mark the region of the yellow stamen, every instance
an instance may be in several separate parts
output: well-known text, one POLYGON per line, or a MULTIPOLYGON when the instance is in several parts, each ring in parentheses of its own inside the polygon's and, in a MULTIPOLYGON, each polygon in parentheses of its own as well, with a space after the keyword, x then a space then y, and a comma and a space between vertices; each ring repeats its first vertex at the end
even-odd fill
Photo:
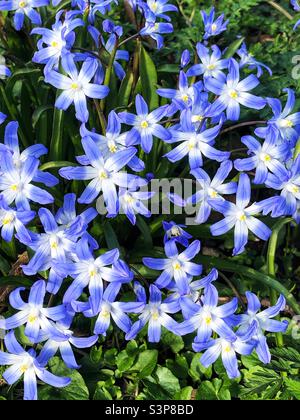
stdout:
POLYGON ((185 102, 188 102, 189 100, 189 96, 187 94, 183 94, 182 96, 182 100, 185 102))
POLYGON ((21 373, 23 373, 23 374, 29 369, 28 365, 22 365, 20 368, 21 373))
POLYGON ((21 8, 25 8, 27 4, 26 1, 20 1, 19 4, 20 9, 21 8))
POLYGON ((109 318, 110 316, 110 312, 104 309, 105 310, 102 310, 100 314, 101 316, 101 317, 105 318, 109 318))
POLYGON ((11 215, 9 215, 5 217, 2 222, 4 224, 2 225, 7 225, 11 223, 12 223, 12 222, 14 219, 15 218, 11 215))
POLYGON ((216 191, 212 190, 209 192, 209 196, 212 198, 217 198, 218 197, 218 193, 216 191))
POLYGON ((159 313, 156 311, 152 313, 152 319, 156 321, 157 320, 159 319, 159 313))
POLYGON ((174 263, 173 266, 174 270, 180 270, 181 268, 181 264, 178 262, 174 263))
POLYGON ((111 144, 108 146, 111 153, 116 153, 117 151, 117 146, 115 144, 111 144))
POLYGON ((79 88, 79 84, 75 82, 74 81, 71 85, 71 89, 76 90, 79 88))
POLYGON ((212 318, 210 317, 206 317, 205 319, 205 323, 208 325, 210 325, 212 322, 212 318))
POLYGON ((233 99, 237 99, 238 97, 238 92, 234 90, 231 90, 229 94, 229 96, 233 99))
POLYGON ((93 271, 92 269, 89 273, 90 278, 91 277, 95 277, 96 273, 96 272, 95 268, 93 271))
POLYGON ((239 216, 239 220, 241 221, 245 221, 246 220, 246 216, 247 215, 243 214, 239 216))
POLYGON ((58 42, 57 41, 53 41, 51 44, 51 46, 55 48, 58 47, 58 42))
POLYGON ((207 66, 207 69, 209 70, 213 70, 217 67, 216 66, 215 64, 211 64, 207 66))
POLYGON ((100 171, 99 176, 100 179, 107 179, 108 177, 106 171, 102 170, 104 171, 100 171))
POLYGON ((216 24, 212 24, 211 28, 214 33, 217 29, 217 25, 216 24))
POLYGON ((142 121, 141 124, 141 128, 146 129, 149 127, 149 123, 145 120, 146 121, 142 121))
POLYGON ((230 353, 231 352, 231 348, 232 347, 228 346, 223 350, 227 353, 230 353))
POLYGON ((37 316, 35 315, 29 315, 28 320, 29 323, 33 323, 37 320, 37 316))
POLYGON ((11 185, 10 189, 13 191, 17 191, 18 189, 18 185, 16 184, 12 185, 11 185))

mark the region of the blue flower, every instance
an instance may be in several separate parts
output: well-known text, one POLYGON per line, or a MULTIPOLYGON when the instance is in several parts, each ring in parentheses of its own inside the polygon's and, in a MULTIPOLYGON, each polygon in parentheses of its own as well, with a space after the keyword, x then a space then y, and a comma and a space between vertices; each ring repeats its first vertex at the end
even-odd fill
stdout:
POLYGON ((184 50, 181 56, 181 69, 183 69, 189 64, 191 60, 191 56, 189 50, 185 49, 187 50, 184 50))
POLYGON ((116 186, 128 188, 132 182, 137 182, 140 178, 142 186, 145 182, 141 178, 121 171, 132 159, 136 152, 136 148, 128 148, 116 153, 105 161, 101 152, 97 145, 90 137, 86 137, 82 140, 82 144, 90 164, 82 167, 65 167, 59 171, 60 175, 66 179, 87 180, 92 180, 88 185, 81 196, 78 200, 79 203, 90 203, 97 199, 102 190, 107 210, 110 215, 116 215, 118 212, 118 199, 116 186))
POLYGON ((139 312, 144 305, 142 302, 114 302, 120 290, 122 283, 118 282, 113 283, 110 283, 104 292, 103 297, 96 308, 92 309, 88 303, 73 302, 73 305, 76 310, 82 312, 87 317, 93 317, 98 314, 93 333, 105 336, 110 325, 112 319, 120 329, 126 333, 130 331, 132 324, 127 312, 139 312))
POLYGON ((234 341, 230 341, 223 338, 219 338, 215 340, 211 340, 206 343, 194 343, 193 346, 194 351, 199 352, 206 350, 200 359, 200 363, 206 368, 212 365, 221 356, 223 364, 226 370, 227 374, 230 379, 235 379, 241 376, 238 367, 238 360, 236 354, 237 353, 241 355, 247 356, 251 355, 255 347, 255 341, 248 342, 239 338, 234 341))
POLYGON ((137 284, 136 283, 135 287, 139 302, 143 303, 142 307, 139 311, 141 314, 138 321, 133 324, 131 330, 126 335, 126 340, 133 340, 140 331, 148 324, 148 341, 151 343, 158 343, 160 340, 162 327, 174 333, 178 325, 177 323, 169 314, 177 313, 180 309, 178 302, 174 302, 166 303, 162 301, 162 295, 160 290, 155 285, 151 285, 149 291, 150 295, 148 304, 144 288, 137 284))
POLYGON ((52 308, 43 308, 46 291, 46 283, 42 279, 33 284, 30 290, 28 301, 28 303, 24 302, 20 294, 26 288, 20 288, 16 289, 10 294, 9 298, 11 306, 19 311, 18 313, 4 320, 0 320, 0 328, 6 330, 14 329, 22 325, 26 324, 25 330, 25 334, 32 343, 39 343, 40 331, 47 332, 50 326, 50 320, 58 321, 65 317, 65 308, 63 304, 52 308))
POLYGON ((248 330, 250 325, 254 323, 255 327, 252 338, 256 341, 256 351, 261 361, 266 364, 270 363, 271 359, 271 355, 269 349, 266 338, 264 334, 266 332, 286 332, 289 323, 286 321, 281 322, 273 319, 285 308, 286 303, 285 299, 281 294, 275 306, 269 308, 261 312, 259 312, 261 308, 261 304, 256 295, 248 291, 246 295, 248 302, 248 309, 246 313, 238 316, 233 316, 232 320, 236 326, 239 326, 238 334, 243 334, 248 330))
MULTIPOLYGON (((47 204, 51 203, 55 200, 52 195, 46 191, 36 186, 32 185, 31 181, 43 182, 44 184, 53 186, 53 179, 52 174, 49 178, 46 173, 42 175, 38 170, 39 164, 39 160, 32 156, 29 156, 21 166, 15 165, 14 158, 10 151, 4 151, 0 149, 0 170, 1 174, 0 185, 0 190, 4 198, 9 205, 15 202, 17 209, 30 210, 30 206, 29 201, 37 202, 41 204, 47 204), (40 180, 38 178, 40 174, 40 180)), ((57 183, 56 178, 54 183, 57 183)))
POLYGON ((1 236, 6 242, 10 242, 12 240, 15 230, 17 234, 16 236, 19 240, 32 241, 29 233, 25 227, 35 216, 35 211, 29 211, 17 210, 9 207, 6 202, 4 198, 0 195, 0 218, 1 236))
POLYGON ((240 81, 240 76, 239 65, 236 60, 231 59, 229 65, 229 75, 222 77, 220 75, 218 79, 209 78, 205 80, 205 86, 207 90, 219 96, 215 102, 213 103, 209 115, 214 116, 216 112, 221 113, 226 109, 228 119, 230 120, 237 121, 240 116, 240 105, 242 105, 252 109, 260 109, 264 108, 266 104, 266 100, 262 98, 253 95, 248 92, 255 88, 259 83, 258 78, 252 74, 245 78, 244 80, 240 81))
POLYGON ((200 251, 200 241, 196 240, 179 255, 177 247, 174 241, 170 241, 165 244, 165 251, 167 258, 163 259, 151 258, 143 258, 144 265, 155 270, 163 270, 162 274, 158 278, 155 283, 160 288, 168 287, 172 280, 174 279, 178 288, 182 294, 188 293, 189 289, 189 276, 197 276, 201 274, 202 270, 202 266, 191 262, 200 251))
POLYGON ((205 33, 203 39, 206 40, 212 36, 216 36, 227 30, 227 26, 229 22, 229 20, 228 20, 224 22, 224 14, 220 15, 215 21, 215 8, 212 8, 209 14, 205 14, 207 13, 205 11, 201 11, 201 13, 204 25, 205 33))
POLYGON ((50 267, 50 271, 47 286, 47 290, 51 293, 57 293, 61 285, 64 276, 60 276, 57 271, 56 262, 65 262, 71 260, 71 255, 75 252, 76 242, 82 230, 82 224, 80 219, 69 228, 63 229, 57 225, 55 218, 48 209, 43 208, 39 210, 38 214, 45 231, 45 233, 38 234, 30 231, 31 241, 27 243, 22 237, 22 239, 25 244, 35 251, 34 255, 27 265, 21 267, 26 275, 34 275, 41 271, 48 270, 50 267))
POLYGON ((183 225, 179 225, 172 221, 170 222, 163 221, 163 228, 165 232, 164 239, 164 243, 171 241, 177 242, 182 245, 186 247, 188 247, 189 243, 189 240, 193 237, 183 229, 187 226, 183 225))
POLYGON ((248 52, 247 47, 245 43, 244 42, 242 46, 237 52, 238 56, 239 54, 240 60, 240 68, 248 67, 250 70, 257 69, 257 76, 258 78, 262 76, 263 72, 263 68, 267 70, 269 73, 271 77, 272 75, 272 70, 267 66, 261 62, 257 61, 252 54, 248 52))
POLYGON ((7 116, 8 115, 6 115, 1 112, 0 113, 0 125, 6 120, 7 116))
POLYGON ((280 172, 268 175, 266 182, 266 186, 273 189, 282 191, 281 192, 280 196, 274 197, 267 199, 262 202, 264 209, 264 215, 272 211, 272 217, 279 217, 284 215, 293 216, 297 212, 297 208, 300 198, 300 154, 298 156, 288 171, 287 169, 284 174, 280 172))
POLYGON ((208 158, 220 162, 227 160, 230 156, 230 152, 219 151, 212 146, 214 143, 216 138, 220 131, 221 125, 216 126, 206 130, 204 125, 200 133, 192 120, 192 115, 190 110, 184 110, 181 115, 181 121, 180 126, 176 130, 171 128, 172 139, 169 143, 181 142, 181 144, 165 155, 172 163, 179 161, 188 155, 191 169, 195 169, 203 166, 203 155, 208 158))
POLYGON ((234 241, 235 247, 233 253, 235 255, 241 254, 245 249, 248 239, 249 230, 255 234, 259 238, 264 241, 268 240, 272 232, 266 225, 254 216, 260 212, 262 207, 261 204, 254 203, 249 207, 251 196, 251 186, 249 177, 244 173, 240 175, 236 198, 236 204, 223 200, 212 200, 209 202, 213 209, 225 215, 225 218, 211 226, 211 232, 213 236, 219 236, 224 234, 229 231, 234 227, 234 241))
POLYGON ((64 229, 70 231, 78 229, 78 225, 82 226, 81 232, 78 232, 78 236, 82 236, 83 234, 88 238, 90 246, 97 250, 98 244, 96 240, 87 232, 88 225, 95 219, 98 214, 95 208, 89 208, 85 210, 79 215, 76 214, 76 195, 71 193, 65 195, 63 207, 58 210, 55 216, 56 222, 64 229))
POLYGON ((196 64, 191 67, 187 72, 187 76, 190 77, 203 75, 204 78, 212 77, 217 78, 224 76, 222 70, 228 67, 229 59, 222 59, 222 53, 218 46, 214 45, 211 47, 212 51, 212 54, 210 54, 210 50, 201 43, 198 43, 196 49, 197 47, 197 53, 200 60, 202 64, 196 64))
POLYGON ((46 82, 63 91, 56 101, 55 105, 58 109, 67 110, 73 102, 74 103, 76 112, 76 118, 82 122, 87 122, 89 115, 86 97, 93 98, 102 99, 108 95, 109 89, 107 86, 97 85, 90 82, 97 70, 98 66, 97 60, 90 58, 85 60, 79 73, 72 56, 70 53, 63 56, 62 61, 63 70, 69 75, 66 76, 51 69, 46 75, 46 82))
POLYGON ((239 171, 249 171, 256 169, 254 184, 264 184, 268 177, 269 171, 280 175, 280 178, 284 177, 286 173, 285 167, 281 161, 283 156, 286 156, 287 149, 288 149, 286 144, 277 145, 276 136, 270 131, 266 139, 263 144, 262 144, 252 136, 244 136, 241 140, 248 148, 250 157, 243 159, 237 159, 234 164, 236 169, 239 171))
POLYGON ((156 41, 158 50, 162 48, 164 44, 163 37, 161 34, 168 34, 174 31, 173 24, 169 23, 156 22, 156 17, 146 3, 140 3, 143 8, 146 21, 144 26, 139 32, 141 36, 149 36, 156 41))
POLYGON ((79 298, 86 287, 88 287, 90 293, 89 304, 94 313, 96 313, 103 296, 103 281, 110 282, 120 282, 127 283, 132 280, 133 275, 126 265, 119 260, 119 253, 118 249, 111 250, 95 258, 90 250, 87 238, 85 237, 78 242, 76 249, 76 257, 75 262, 65 263, 62 262, 57 264, 57 267, 60 272, 70 275, 74 280, 67 290, 64 296, 64 302, 69 303, 79 298))
POLYGON ((23 349, 16 339, 13 331, 5 336, 5 345, 9 353, 0 352, 0 365, 9 365, 10 367, 3 373, 3 377, 8 384, 12 385, 19 381, 23 376, 24 380, 24 400, 38 400, 37 389, 37 381, 36 377, 43 382, 56 388, 60 388, 68 386, 71 381, 69 378, 59 377, 46 370, 45 367, 40 365, 36 356, 36 352, 32 349, 27 352, 23 349))
POLYGON ((0 10, 5 11, 15 11, 14 20, 14 26, 17 31, 21 30, 23 26, 25 16, 27 16, 33 24, 39 25, 42 23, 40 15, 35 9, 36 8, 49 5, 49 0, 0 0, 0 10))
MULTIPOLYGON (((300 6, 298 0, 291 0, 290 2, 296 12, 300 12, 300 6)), ((294 30, 298 28, 300 24, 300 20, 298 21, 297 22, 294 27, 294 30)))
POLYGON ((210 273, 206 276, 198 280, 193 280, 192 276, 189 279, 189 289, 188 293, 181 293, 176 286, 176 283, 174 282, 171 283, 168 288, 170 290, 171 294, 165 299, 165 303, 171 302, 175 301, 179 303, 184 319, 189 319, 190 315, 189 304, 198 302, 201 297, 201 291, 207 288, 210 284, 218 279, 218 272, 216 269, 212 269, 210 273))
POLYGON ((178 89, 170 89, 162 88, 157 90, 157 94, 161 97, 171 99, 173 100, 167 115, 171 115, 175 114, 178 110, 182 110, 190 107, 194 103, 195 91, 197 89, 201 91, 203 87, 202 81, 190 86, 188 80, 186 73, 182 70, 179 75, 179 80, 178 89))
POLYGON ((56 21, 54 25, 52 25, 52 29, 42 27, 40 28, 34 28, 30 33, 40 35, 43 37, 37 42, 38 50, 34 55, 32 61, 36 63, 46 64, 45 73, 46 73, 53 68, 58 69, 59 59, 70 50, 75 41, 75 36, 74 29, 85 24, 81 18, 74 18, 74 14, 70 12, 65 13, 63 23, 61 19, 63 11, 56 14, 56 21))
MULTIPOLYGON (((290 142, 292 147, 294 146, 299 137, 300 116, 300 112, 293 113, 296 101, 294 91, 290 89, 284 89, 285 92, 287 92, 288 96, 287 102, 283 110, 282 105, 280 99, 268 98, 268 103, 272 109, 274 116, 268 122, 268 128, 274 131, 279 134, 283 142, 290 142)), ((263 134, 267 129, 259 129, 263 134)))
MULTIPOLYGON (((118 152, 126 149, 128 145, 128 133, 121 133, 121 122, 118 116, 115 111, 111 111, 108 116, 108 119, 105 136, 98 134, 94 131, 88 131, 83 123, 80 130, 82 138, 87 137, 91 137, 98 146, 105 160, 110 157, 114 156, 118 152)), ((144 162, 135 155, 134 155, 130 161, 126 164, 135 172, 140 172, 144 170, 145 166, 144 162)), ((88 165, 89 163, 87 156, 81 156, 76 158, 79 163, 83 165, 88 165)))
POLYGON ((127 135, 127 144, 132 145, 141 144, 142 149, 147 153, 151 152, 153 144, 153 136, 166 141, 171 139, 171 133, 160 124, 158 124, 166 114, 167 106, 161 107, 150 113, 149 114, 149 109, 147 104, 141 95, 137 95, 135 103, 136 107, 137 115, 126 112, 119 113, 118 115, 122 122, 128 125, 132 125, 134 127, 127 135))
POLYGON ((4 77, 8 77, 11 76, 11 72, 4 64, 0 64, 0 79, 4 77))
POLYGON ((178 8, 175 5, 171 4, 167 4, 169 0, 147 0, 147 5, 150 10, 155 17, 159 19, 163 19, 169 22, 171 21, 171 18, 165 13, 169 12, 178 12, 178 8))
POLYGON ((201 305, 198 303, 194 303, 189 299, 182 303, 185 307, 186 314, 189 314, 188 319, 178 326, 177 332, 183 335, 190 334, 197 330, 197 336, 195 340, 196 343, 207 343, 210 339, 213 332, 217 333, 220 337, 232 342, 236 341, 236 335, 226 323, 226 318, 233 315, 237 309, 238 305, 238 301, 235 297, 230 303, 218 307, 218 293, 216 288, 211 283, 206 287, 204 296, 201 300, 201 305))
POLYGON ((135 188, 131 188, 127 189, 124 188, 120 188, 119 193, 119 200, 121 213, 124 213, 133 225, 137 224, 136 223, 136 214, 140 214, 147 218, 151 218, 151 212, 145 205, 142 201, 147 201, 151 199, 155 194, 155 192, 139 191, 139 187, 135 188))
POLYGON ((73 331, 72 331, 66 327, 65 323, 59 321, 55 323, 51 322, 51 326, 47 333, 47 340, 42 349, 37 359, 39 364, 43 366, 47 364, 50 359, 56 355, 59 350, 62 359, 65 363, 68 368, 73 369, 78 369, 81 367, 77 364, 72 348, 72 346, 79 349, 88 348, 94 345, 98 340, 98 336, 96 335, 89 337, 75 337, 73 331))
POLYGON ((215 200, 219 200, 225 194, 232 194, 236 193, 237 188, 237 184, 235 182, 231 182, 224 184, 225 179, 227 178, 232 169, 233 164, 229 161, 227 161, 222 163, 213 180, 211 180, 207 173, 202 169, 194 169, 191 173, 196 179, 201 188, 197 193, 187 199, 187 204, 199 205, 197 216, 195 221, 198 225, 206 222, 210 216, 212 208, 211 205, 211 201, 215 200))

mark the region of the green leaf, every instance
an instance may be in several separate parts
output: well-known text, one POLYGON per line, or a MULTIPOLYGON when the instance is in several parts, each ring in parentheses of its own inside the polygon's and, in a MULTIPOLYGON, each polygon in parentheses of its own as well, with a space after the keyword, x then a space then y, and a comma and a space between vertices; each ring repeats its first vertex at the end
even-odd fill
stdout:
POLYGON ((56 357, 50 360, 49 365, 52 373, 58 376, 71 378, 72 381, 70 385, 66 387, 61 389, 57 389, 49 386, 41 386, 39 393, 39 398, 42 400, 89 400, 89 391, 85 383, 83 378, 79 372, 73 369, 68 369, 60 358, 56 357))
POLYGON ((188 386, 183 388, 178 392, 177 392, 174 398, 174 400, 182 400, 180 401, 187 400, 191 400, 192 398, 193 388, 190 386, 188 386))
POLYGON ((31 287, 33 283, 33 282, 31 279, 19 276, 8 276, 4 277, 0 277, 0 287, 8 286, 17 287, 23 286, 24 287, 31 287))
POLYGON ((231 400, 231 396, 229 390, 222 386, 223 384, 222 380, 218 379, 214 379, 212 382, 206 381, 202 382, 197 392, 196 396, 196 400, 231 400))
POLYGON ((35 110, 32 116, 32 124, 33 128, 35 128, 40 119, 44 114, 46 112, 53 109, 53 106, 51 105, 43 105, 35 109, 35 110))
POLYGON ((224 56, 224 58, 228 59, 233 57, 237 51, 241 46, 246 38, 242 37, 234 41, 228 48, 224 56))
POLYGON ((157 364, 158 355, 158 351, 156 350, 146 350, 142 352, 138 355, 138 357, 137 361, 134 365, 130 370, 130 372, 136 372, 138 377, 141 379, 151 375, 155 368, 157 364))
POLYGON ((159 99, 157 93, 156 94, 158 79, 157 74, 156 67, 154 63, 149 55, 143 47, 141 47, 140 54, 140 75, 142 87, 142 93, 144 98, 148 104, 151 111, 155 109, 159 106, 159 99))
POLYGON ((196 353, 198 354, 194 354, 190 367, 189 372, 189 374, 194 381, 200 381, 200 380, 203 375, 207 378, 211 378, 212 374, 212 367, 206 368, 200 363, 200 359, 202 355, 201 353, 196 353))
POLYGON ((103 381, 99 382, 98 381, 97 385, 93 399, 94 400, 113 400, 113 398, 105 386, 105 382, 103 381))
POLYGON ((131 69, 129 69, 126 75, 121 84, 118 97, 119 99, 118 106, 121 107, 127 107, 129 103, 131 92, 133 87, 134 77, 133 73, 131 69))
POLYGON ((107 245, 110 250, 117 248, 119 249, 121 248, 116 234, 110 222, 109 221, 105 221, 103 224, 103 229, 107 245))
POLYGON ((300 400, 300 381, 288 378, 285 378, 285 384, 288 390, 292 395, 292 396, 298 400, 300 400))
POLYGON ((158 70, 157 69, 158 73, 169 73, 178 74, 179 70, 179 66, 176 64, 168 64, 161 66, 158 70))
POLYGON ((171 349, 173 353, 177 353, 184 349, 184 342, 182 338, 182 337, 176 335, 169 331, 165 329, 164 329, 162 334, 161 341, 162 343, 166 349, 171 349))
MULTIPOLYGON (((63 156, 63 131, 64 117, 65 111, 60 110, 55 107, 54 110, 53 120, 52 127, 52 134, 50 146, 50 157, 53 161, 57 161, 62 160, 63 156)), ((57 98, 60 94, 59 90, 57 91, 57 98)))
POLYGON ((66 161, 51 161, 44 164, 39 167, 39 170, 44 171, 51 169, 55 169, 62 168, 68 166, 78 166, 72 162, 66 161))
POLYGON ((149 226, 145 221, 142 216, 138 215, 137 214, 136 220, 136 224, 142 235, 144 243, 147 248, 151 249, 153 248, 153 244, 151 232, 149 226))
POLYGON ((120 372, 124 372, 129 370, 132 366, 134 362, 134 357, 129 357, 127 352, 126 350, 122 350, 118 355, 116 359, 116 363, 118 368, 120 372))
POLYGON ((178 378, 176 378, 170 370, 164 367, 159 366, 156 370, 155 375, 157 378, 157 382, 162 389, 168 394, 171 399, 173 399, 175 394, 179 392, 180 390, 180 386, 178 378))

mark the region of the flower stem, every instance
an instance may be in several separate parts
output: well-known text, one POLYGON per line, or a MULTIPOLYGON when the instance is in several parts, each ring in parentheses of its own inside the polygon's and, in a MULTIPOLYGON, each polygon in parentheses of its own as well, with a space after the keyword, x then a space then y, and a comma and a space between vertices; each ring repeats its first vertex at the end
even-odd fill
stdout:
MULTIPOLYGON (((276 270, 275 266, 276 252, 278 244, 278 237, 282 229, 288 224, 292 223, 296 224, 293 218, 285 218, 287 219, 282 219, 277 222, 274 227, 269 243, 267 257, 267 261, 268 275, 275 278, 276 276, 276 270)), ((271 287, 270 290, 270 299, 272 307, 276 304, 278 297, 277 293, 275 289, 271 287)), ((284 347, 284 342, 282 333, 276 333, 276 342, 278 347, 284 347)))
POLYGON ((290 20, 293 20, 293 16, 286 10, 280 5, 277 3, 273 1, 269 0, 267 0, 268 5, 269 4, 281 13, 290 20))

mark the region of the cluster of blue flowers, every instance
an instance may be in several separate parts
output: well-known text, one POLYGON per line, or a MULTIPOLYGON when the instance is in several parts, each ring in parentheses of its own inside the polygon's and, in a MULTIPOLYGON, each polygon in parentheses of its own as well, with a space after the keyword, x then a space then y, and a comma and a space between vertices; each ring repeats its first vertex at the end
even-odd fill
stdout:
MULTIPOLYGON (((129 53, 121 48, 123 28, 99 17, 110 11, 116 0, 72 0, 72 10, 58 12, 52 28, 35 27, 31 34, 39 36, 33 62, 44 65, 45 82, 59 90, 55 106, 62 111, 74 104, 82 141, 83 155, 76 157, 79 166, 61 168, 59 175, 67 180, 89 181, 77 202, 92 205, 81 214, 76 213, 77 196, 66 194, 63 206, 55 214, 46 208, 39 208, 38 217, 43 229, 42 233, 28 229, 28 225, 37 215, 31 208, 36 202, 44 206, 54 202, 54 196, 34 183, 50 188, 60 182, 51 174, 40 170, 40 157, 48 152, 44 145, 34 145, 21 152, 18 143, 18 122, 11 122, 6 125, 4 143, 0 147, 0 221, 2 238, 9 242, 13 237, 32 250, 33 256, 23 270, 28 277, 47 271, 47 280, 37 280, 27 294, 24 288, 15 289, 10 295, 10 304, 18 313, 0 322, 0 328, 10 331, 4 339, 8 353, 0 352, 0 365, 12 365, 2 376, 11 385, 24 376, 24 399, 37 399, 37 378, 56 387, 68 386, 70 380, 52 375, 46 368, 48 362, 58 351, 68 368, 79 368, 72 348, 88 348, 96 343, 99 335, 105 336, 112 321, 124 332, 127 340, 133 340, 143 328, 147 328, 149 342, 160 342, 162 326, 178 336, 197 332, 193 347, 196 352, 205 351, 200 361, 205 367, 214 363, 220 355, 230 378, 239 377, 237 354, 250 355, 255 349, 262 362, 268 363, 271 357, 264 332, 285 332, 288 324, 273 319, 285 308, 285 300, 281 295, 276 306, 260 312, 260 302, 253 293, 247 292, 248 310, 243 314, 238 313, 238 299, 219 307, 218 292, 213 283, 219 275, 215 269, 202 279, 202 266, 193 261, 200 251, 200 242, 192 239, 182 226, 169 222, 164 223, 164 243, 166 259, 143 258, 144 266, 162 272, 148 291, 135 279, 130 267, 121 259, 117 248, 94 257, 99 244, 88 232, 89 225, 98 215, 94 207, 98 197, 103 196, 108 218, 116 217, 122 209, 132 224, 136 224, 136 214, 151 218, 151 213, 143 202, 151 198, 154 193, 140 191, 150 180, 140 175, 146 167, 138 152, 150 153, 157 139, 174 146, 164 157, 173 163, 183 160, 202 189, 186 200, 172 194, 169 200, 182 206, 198 204, 197 224, 206 223, 213 211, 225 217, 211 226, 211 233, 216 237, 234 229, 234 255, 240 255, 245 249, 250 231, 263 241, 269 240, 272 231, 258 217, 269 214, 273 217, 291 216, 300 222, 300 157, 295 154, 300 124, 300 113, 294 113, 295 99, 293 91, 287 90, 287 103, 283 109, 280 99, 264 98, 251 93, 260 84, 259 78, 265 70, 271 74, 271 70, 252 56, 244 44, 237 52, 238 58, 225 58, 225 52, 207 41, 226 30, 228 23, 223 16, 216 17, 214 9, 208 14, 202 12, 204 28, 203 42, 197 44, 197 64, 192 64, 190 51, 183 52, 177 88, 159 88, 157 94, 169 103, 150 112, 147 103, 141 95, 135 97, 135 113, 110 111, 105 131, 99 134, 88 125, 93 99, 104 100, 110 92, 105 80, 105 62, 93 51, 82 51, 75 47, 76 29, 85 26, 97 52, 100 46, 113 58, 113 69, 120 80, 126 75, 120 61, 129 61, 129 53), (271 118, 255 130, 254 136, 245 136, 241 140, 248 150, 247 158, 234 160, 217 140, 225 124, 238 121, 243 108, 257 110, 268 109, 271 118), (71 329, 73 320, 77 313, 96 320, 92 338, 75 337, 71 329), (25 325, 25 334, 35 347, 27 352, 17 343, 13 330, 25 325), (266 185, 270 197, 258 203, 251 200, 251 184, 266 185), (136 298, 131 302, 122 302, 121 288, 132 283, 136 298), (67 278, 72 280, 64 293, 61 305, 51 306, 52 298, 62 292, 62 286, 67 278), (212 180, 203 168, 208 160, 220 164, 212 180), (235 202, 226 200, 225 195, 237 196, 235 202), (257 73, 243 76, 243 69, 257 73), (239 173, 234 179, 233 170, 239 173)), ((132 37, 153 38, 160 49, 163 44, 163 35, 174 31, 168 13, 178 9, 164 0, 130 0, 134 16, 141 16, 143 24, 132 37)), ((0 10, 14 11, 15 29, 22 28, 25 14, 35 26, 43 24, 36 8, 49 5, 49 0, 0 1, 0 10)), ((0 76, 9 76, 11 72, 4 66, 0 66, 0 76)), ((53 6, 59 5, 59 0, 53 0, 53 6)), ((6 117, 0 113, 0 124, 6 117)))

